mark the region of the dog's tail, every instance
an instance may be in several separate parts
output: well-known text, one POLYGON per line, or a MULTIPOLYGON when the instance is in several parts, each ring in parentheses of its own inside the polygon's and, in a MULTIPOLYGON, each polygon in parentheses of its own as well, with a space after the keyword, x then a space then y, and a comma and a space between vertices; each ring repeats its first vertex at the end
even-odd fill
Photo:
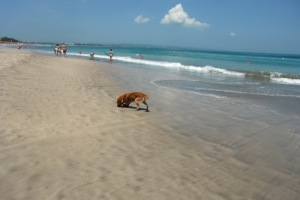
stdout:
POLYGON ((150 95, 148 94, 144 94, 144 97, 147 99, 151 98, 150 97, 150 95))

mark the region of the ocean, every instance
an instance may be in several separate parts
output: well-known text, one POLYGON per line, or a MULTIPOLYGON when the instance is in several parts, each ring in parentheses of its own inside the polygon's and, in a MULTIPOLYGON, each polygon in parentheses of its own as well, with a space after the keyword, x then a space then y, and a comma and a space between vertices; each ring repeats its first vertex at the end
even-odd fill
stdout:
MULTIPOLYGON (((165 79, 153 80, 151 84, 173 90, 180 90, 204 96, 211 96, 217 98, 230 98, 243 100, 269 107, 279 112, 283 112, 295 114, 300 116, 300 55, 260 53, 222 51, 160 46, 134 45, 125 45, 67 44, 68 51, 67 52, 68 57, 73 57, 85 59, 89 59, 90 53, 94 53, 95 61, 104 62, 109 62, 109 57, 104 54, 105 51, 114 50, 113 62, 123 67, 144 68, 158 71, 161 70, 168 73, 175 73, 181 78, 174 80, 165 79), (139 52, 144 56, 141 60, 138 56, 139 52), (78 54, 81 49, 82 53, 78 54)), ((54 52, 55 44, 25 44, 21 50, 29 50, 54 57, 54 52)), ((2 45, 2 47, 16 48, 16 45, 2 45)))

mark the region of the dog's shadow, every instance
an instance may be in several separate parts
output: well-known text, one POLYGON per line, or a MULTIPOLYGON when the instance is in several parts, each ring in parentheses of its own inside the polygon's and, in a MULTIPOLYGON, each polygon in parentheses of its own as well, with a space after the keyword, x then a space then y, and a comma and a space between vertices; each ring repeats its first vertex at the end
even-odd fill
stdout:
MULTIPOLYGON (((137 107, 131 106, 126 107, 122 106, 120 107, 123 108, 127 108, 136 110, 137 107)), ((150 112, 150 110, 148 110, 145 108, 138 108, 140 109, 136 111, 140 111, 144 110, 146 112, 150 112)))

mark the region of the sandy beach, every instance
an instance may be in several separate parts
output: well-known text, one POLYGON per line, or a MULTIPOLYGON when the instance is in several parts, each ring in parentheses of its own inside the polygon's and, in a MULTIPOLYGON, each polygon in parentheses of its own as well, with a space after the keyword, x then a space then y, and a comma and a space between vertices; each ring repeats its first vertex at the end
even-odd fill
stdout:
POLYGON ((300 198, 300 121, 299 116, 284 114, 237 99, 205 97, 190 93, 159 87, 150 82, 161 77, 176 79, 176 74, 166 74, 162 71, 158 73, 149 69, 126 68, 113 63, 81 59, 52 57, 40 55, 27 51, 0 48, 0 199, 7 200, 98 199, 141 199, 145 200, 188 199, 214 199, 246 199, 295 200, 300 198), (136 105, 132 104, 130 108, 118 108, 115 101, 122 93, 140 91, 150 94, 149 104, 150 113, 144 110, 134 111, 136 105))

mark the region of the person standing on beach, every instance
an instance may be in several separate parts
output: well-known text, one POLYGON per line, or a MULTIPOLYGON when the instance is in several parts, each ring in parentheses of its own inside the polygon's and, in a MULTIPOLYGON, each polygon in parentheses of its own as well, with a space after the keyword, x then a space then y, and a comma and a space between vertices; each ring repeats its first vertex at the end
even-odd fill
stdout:
POLYGON ((56 57, 58 57, 59 49, 59 45, 57 44, 55 48, 56 57))
POLYGON ((62 51, 62 50, 61 46, 58 46, 58 49, 59 57, 61 57, 62 51))
POLYGON ((67 50, 67 48, 65 44, 63 42, 62 47, 63 53, 65 58, 67 58, 66 54, 67 50))
POLYGON ((111 48, 109 52, 110 57, 110 61, 112 61, 113 52, 111 48))

